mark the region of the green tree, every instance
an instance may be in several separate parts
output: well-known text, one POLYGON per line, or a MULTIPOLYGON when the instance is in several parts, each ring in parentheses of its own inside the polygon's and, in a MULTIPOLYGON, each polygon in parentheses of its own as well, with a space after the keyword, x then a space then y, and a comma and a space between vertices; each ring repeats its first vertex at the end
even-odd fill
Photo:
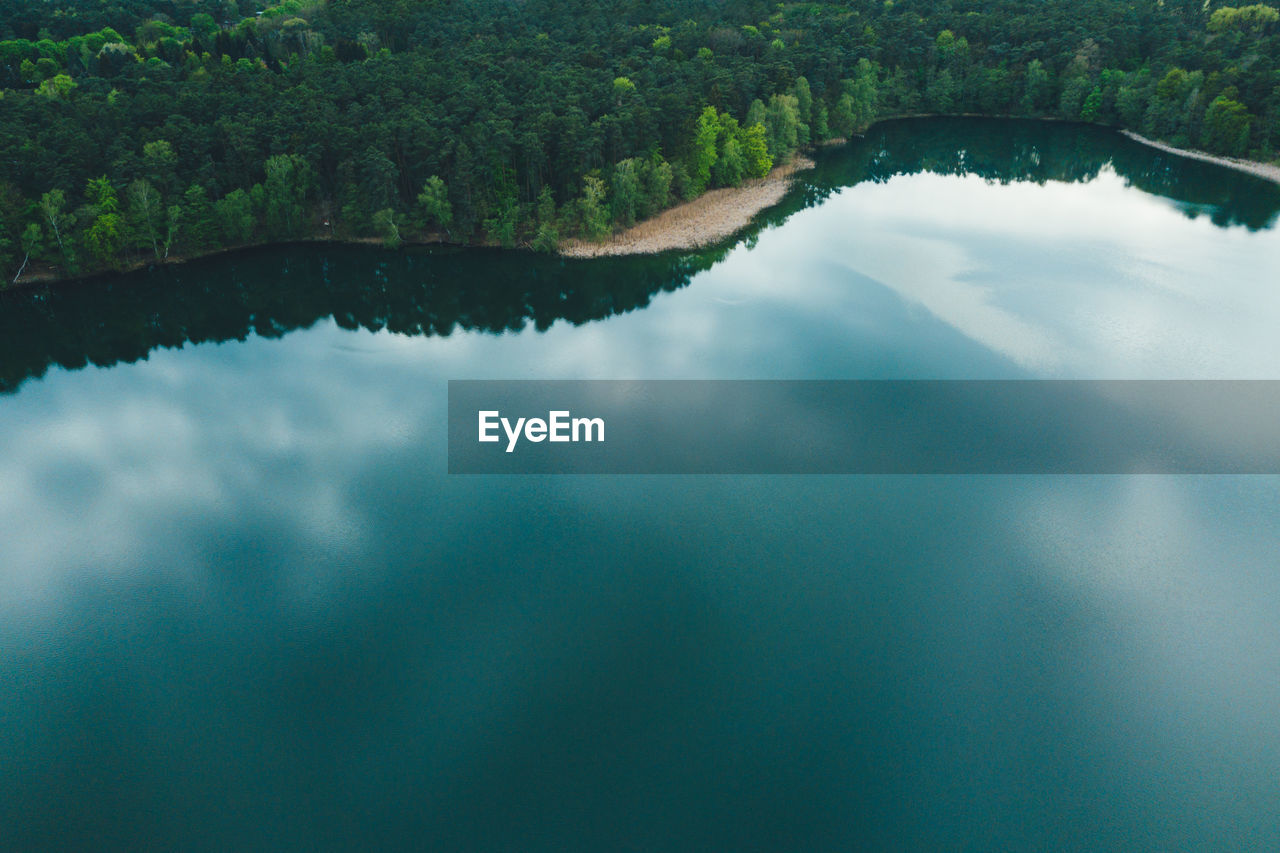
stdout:
POLYGON ((433 175, 424 182, 423 187, 417 198, 418 208, 427 227, 434 225, 447 231, 453 222, 453 210, 448 195, 446 184, 440 177, 433 175))
POLYGON ((169 142, 163 139, 145 143, 142 150, 145 175, 162 194, 172 196, 176 187, 176 178, 175 171, 177 156, 169 142))
POLYGON ((797 148, 800 141, 800 123, 798 104, 798 99, 792 95, 772 95, 767 106, 765 123, 770 153, 775 162, 786 162, 797 148))
POLYGON ((586 176, 583 181, 583 194, 579 202, 579 207, 584 237, 593 241, 601 241, 610 234, 609 215, 606 200, 607 193, 604 182, 596 176, 586 176))
MULTIPOLYGON (((1059 114, 1064 118, 1074 120, 1082 117, 1086 99, 1095 87, 1087 76, 1077 75, 1065 77, 1062 82, 1062 90, 1059 103, 1059 114)), ((1100 92, 1097 107, 1101 102, 1100 92)))
POLYGON ((193 183, 184 193, 182 199, 182 220, 185 226, 185 235, 184 242, 188 251, 199 252, 205 251, 213 245, 216 237, 213 210, 208 198, 207 191, 201 184, 193 183))
POLYGON ((311 168, 301 156, 295 153, 271 156, 265 163, 266 180, 264 184, 267 228, 274 236, 287 238, 300 236, 305 228, 307 212, 306 203, 311 191, 314 177, 311 168))
POLYGON ((750 178, 761 178, 768 174, 772 167, 773 161, 768 149, 767 135, 764 125, 759 122, 746 128, 743 146, 743 154, 745 175, 750 178))
POLYGON ((624 228, 635 224, 637 207, 641 202, 641 180, 639 162, 633 158, 618 162, 614 167, 611 183, 611 204, 613 221, 624 228))
POLYGON ((820 141, 829 139, 831 135, 829 119, 829 110, 825 103, 819 101, 814 108, 813 133, 814 140, 820 141))
POLYGON ((830 124, 832 132, 839 137, 850 137, 854 132, 856 125, 854 115, 854 104, 852 96, 845 92, 837 100, 831 111, 830 118, 830 124))
POLYGON ((717 159, 717 141, 719 134, 719 119, 715 108, 708 106, 703 109, 696 122, 690 160, 690 175, 694 195, 701 194, 711 181, 713 167, 717 159))
POLYGON ((163 256, 167 259, 174 244, 181 232, 183 209, 180 205, 175 204, 167 207, 165 222, 165 229, 163 243, 163 256))
POLYGON ((613 90, 615 101, 617 106, 622 106, 626 98, 635 93, 636 89, 635 85, 629 78, 620 76, 614 79, 613 84, 613 90))
POLYGON ((19 245, 24 256, 21 264, 11 283, 16 284, 25 270, 32 255, 39 252, 43 243, 42 231, 39 225, 35 223, 29 223, 21 236, 19 245))
POLYGON ((1235 94, 1235 89, 1228 89, 1213 100, 1207 109, 1204 121, 1204 146, 1212 151, 1233 156, 1242 156, 1247 152, 1253 118, 1244 104, 1229 96, 1235 94))
POLYGON ((125 221, 119 212, 119 201, 115 190, 105 175, 88 181, 86 195, 89 200, 92 219, 84 236, 84 242, 93 258, 102 266, 114 265, 126 241, 125 221))
POLYGON ((1080 112, 1080 118, 1087 122, 1092 122, 1097 120, 1102 107, 1103 97, 1101 87, 1095 87, 1085 99, 1080 112))
POLYGON ((853 125, 851 132, 860 132, 866 129, 877 117, 879 105, 878 76, 878 67, 868 59, 863 58, 858 61, 853 79, 843 83, 846 93, 852 98, 849 107, 853 125))
POLYGON ((391 208, 384 208, 374 213, 372 220, 373 227, 382 239, 384 245, 389 248, 397 248, 403 243, 398 224, 395 211, 391 208))
POLYGON ((64 192, 59 189, 54 189, 42 195, 39 207, 57 246, 60 258, 65 265, 75 263, 63 240, 63 234, 73 227, 75 223, 75 216, 70 213, 64 212, 66 201, 64 192))
POLYGON ((77 85, 73 78, 65 74, 57 74, 52 77, 41 82, 37 89, 37 93, 51 99, 66 100, 70 98, 73 91, 77 85))
POLYGON ((537 229, 531 246, 535 251, 551 253, 556 251, 559 246, 559 231, 556 208, 553 195, 549 186, 544 185, 539 194, 536 207, 537 223, 537 229))
POLYGON ((743 150, 743 131, 736 120, 726 112, 719 115, 719 132, 717 138, 717 159, 712 171, 712 181, 717 186, 740 186, 745 170, 743 150))
POLYGON ((1027 66, 1025 77, 1025 88, 1022 103, 1023 111, 1030 115, 1042 115, 1047 108, 1052 95, 1053 83, 1050 73, 1039 59, 1033 59, 1027 66))
POLYGON ((959 94, 959 85, 948 68, 944 68, 937 73, 926 87, 925 96, 929 109, 934 112, 945 114, 954 113, 957 109, 957 101, 959 94))
POLYGON ((674 177, 673 166, 655 151, 642 174, 642 186, 643 208, 641 215, 648 217, 664 209, 670 204, 674 177))
POLYGON ((225 245, 235 246, 250 243, 257 224, 250 195, 244 189, 235 189, 214 204, 214 218, 225 245))
POLYGON ((808 81, 805 77, 799 76, 792 87, 791 92, 797 99, 798 114, 800 122, 808 124, 812 122, 813 97, 808 81))
POLYGON ((1151 87, 1149 70, 1144 69, 1140 72, 1126 75, 1118 90, 1116 101, 1116 109, 1123 126, 1140 130, 1143 126, 1143 118, 1148 108, 1151 87))
POLYGON ((155 258, 161 258, 160 243, 165 225, 165 211, 159 195, 150 181, 144 178, 138 178, 129 185, 127 192, 129 219, 139 244, 150 245, 155 258))

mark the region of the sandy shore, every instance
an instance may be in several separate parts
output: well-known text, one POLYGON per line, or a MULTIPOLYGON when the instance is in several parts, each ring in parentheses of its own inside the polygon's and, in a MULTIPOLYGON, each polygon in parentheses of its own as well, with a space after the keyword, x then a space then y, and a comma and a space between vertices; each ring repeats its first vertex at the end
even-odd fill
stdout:
POLYGON ((709 244, 730 236, 748 225, 756 214, 781 200, 795 173, 813 167, 813 160, 797 155, 790 163, 776 168, 763 178, 749 180, 740 187, 711 190, 691 201, 675 206, 600 243, 574 239, 561 244, 560 253, 572 257, 596 257, 610 255, 645 254, 678 249, 690 249, 709 244))
POLYGON ((1280 184, 1280 166, 1253 161, 1217 156, 1197 151, 1177 148, 1145 137, 1128 130, 1120 130, 1123 135, 1135 141, 1166 152, 1202 161, 1213 163, 1248 173, 1280 184))

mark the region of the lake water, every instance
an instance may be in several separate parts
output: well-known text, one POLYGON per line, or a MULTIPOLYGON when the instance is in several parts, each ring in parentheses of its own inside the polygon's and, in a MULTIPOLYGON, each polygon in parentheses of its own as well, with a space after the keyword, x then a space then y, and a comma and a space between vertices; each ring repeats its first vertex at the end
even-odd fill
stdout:
POLYGON ((1280 186, 1141 147, 1105 130, 1058 124, 932 119, 879 125, 867 138, 821 154, 817 169, 742 239, 704 252, 571 262, 514 252, 293 247, 249 252, 170 269, 0 297, 0 849, 301 849, 407 847, 447 850, 1280 849, 1280 477, 451 477, 445 474, 446 380, 468 378, 1280 378, 1280 186))

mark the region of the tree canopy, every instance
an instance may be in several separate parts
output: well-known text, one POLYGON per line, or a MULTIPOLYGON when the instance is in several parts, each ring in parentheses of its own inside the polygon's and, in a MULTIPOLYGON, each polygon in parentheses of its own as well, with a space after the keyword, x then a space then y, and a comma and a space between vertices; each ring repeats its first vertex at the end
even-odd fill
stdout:
POLYGON ((641 0, 623 5, 566 0, 292 0, 271 5, 240 0, 117 0, 111 4, 0 0, 0 265, 8 281, 21 263, 42 263, 70 275, 156 256, 323 235, 401 240, 431 236, 551 249, 562 235, 602 236, 701 191, 757 178, 807 144, 859 132, 878 118, 923 112, 1047 116, 1122 126, 1181 145, 1236 156, 1273 158, 1280 143, 1280 16, 1269 4, 1213 8, 1193 0, 1004 0, 778 3, 755 0, 641 0))

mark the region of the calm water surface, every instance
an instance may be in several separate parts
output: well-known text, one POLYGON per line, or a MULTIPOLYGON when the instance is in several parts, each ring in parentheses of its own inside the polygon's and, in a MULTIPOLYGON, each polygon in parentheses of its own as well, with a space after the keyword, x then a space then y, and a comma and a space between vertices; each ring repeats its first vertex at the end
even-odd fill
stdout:
POLYGON ((825 153, 807 181, 739 241, 699 253, 581 262, 498 252, 283 248, 0 299, 0 849, 249 849, 405 847, 445 850, 1280 849, 1280 477, 446 477, 445 380, 452 378, 1280 378, 1280 187, 1140 147, 1106 131, 1063 125, 933 120, 880 125, 867 139, 825 153))

